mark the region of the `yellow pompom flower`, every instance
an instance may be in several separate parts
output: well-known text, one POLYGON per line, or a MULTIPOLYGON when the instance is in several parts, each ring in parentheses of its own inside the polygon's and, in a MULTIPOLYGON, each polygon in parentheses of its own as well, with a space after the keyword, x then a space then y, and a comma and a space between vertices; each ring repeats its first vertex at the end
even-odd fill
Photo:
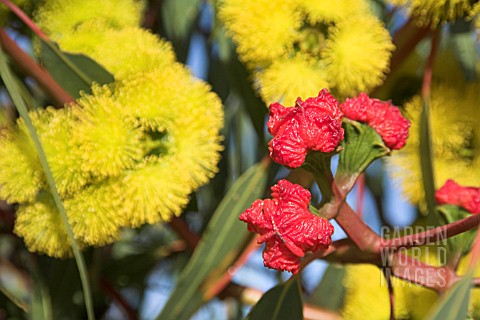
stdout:
MULTIPOLYGON (((72 127, 75 126, 75 121, 70 108, 66 108, 61 110, 56 110, 50 107, 44 110, 42 109, 37 109, 29 114, 36 129, 49 163, 49 166, 56 184, 58 191, 61 196, 66 196, 74 193, 87 184, 91 179, 90 175, 82 170, 82 156, 77 143, 72 134, 72 127)), ((19 125, 25 135, 29 135, 26 127, 21 120, 19 125)), ((35 153, 32 142, 30 152, 35 153)))
MULTIPOLYGON (((386 285, 385 279, 380 269, 374 265, 366 264, 346 265, 346 273, 343 281, 343 285, 346 290, 342 312, 343 319, 348 320, 363 319, 380 320, 389 319, 390 315, 390 303, 388 293, 388 288, 386 285)), ((396 299, 396 306, 398 304, 396 299)))
POLYGON ((175 157, 175 161, 182 167, 188 168, 188 182, 194 189, 208 181, 216 171, 216 164, 219 160, 219 153, 222 149, 218 132, 219 128, 223 125, 223 114, 220 101, 217 96, 209 91, 211 87, 200 81, 192 79, 187 69, 182 65, 175 63, 167 68, 154 70, 150 72, 140 73, 130 79, 125 80, 115 89, 118 100, 124 107, 124 111, 135 117, 144 130, 154 135, 161 135, 161 145, 155 147, 156 151, 150 153, 154 155, 166 155, 175 157))
MULTIPOLYGON (((466 88, 461 88, 446 84, 433 84, 430 103, 430 119, 432 140, 433 162, 435 188, 439 188, 449 179, 453 179, 462 185, 480 185, 480 146, 477 141, 480 134, 476 121, 480 117, 480 112, 477 107, 479 99, 478 92, 478 83, 466 88)), ((412 203, 419 205, 424 209, 425 201, 421 173, 419 148, 420 142, 420 119, 422 107, 422 98, 417 96, 405 105, 406 116, 411 122, 410 135, 404 148, 389 158, 390 167, 393 178, 399 181, 404 193, 412 203)))
POLYGON ((311 96, 326 86, 340 97, 353 96, 363 91, 368 91, 381 84, 388 69, 390 56, 394 48, 389 34, 382 24, 369 11, 366 1, 339 0, 333 1, 292 0, 279 2, 254 1, 222 0, 220 4, 220 16, 233 40, 237 43, 239 56, 253 71, 257 87, 264 101, 268 104, 274 99, 284 98, 284 103, 288 103, 292 91, 297 88, 311 96), (305 75, 313 77, 313 83, 307 84, 310 79, 300 79, 305 75), (315 85, 320 85, 315 90, 311 89, 315 85), (298 72, 293 66, 298 66, 298 72), (282 83, 280 76, 284 77, 282 83))
POLYGON ((61 49, 69 52, 86 54, 92 58, 115 76, 115 79, 123 79, 133 74, 158 68, 161 69, 175 62, 175 57, 173 49, 169 43, 159 38, 148 31, 139 28, 129 27, 120 30, 112 29, 107 29, 101 24, 93 26, 83 26, 82 30, 79 29, 75 34, 70 33, 62 34, 53 38, 59 42, 61 49), (122 46, 122 50, 117 49, 122 46))
POLYGON ((298 2, 303 6, 305 11, 308 12, 308 18, 311 24, 322 22, 335 22, 347 19, 353 16, 363 14, 368 14, 368 5, 364 1, 352 0, 332 0, 328 1, 308 0, 301 0, 298 2))
POLYGON ((81 190, 73 198, 65 200, 65 206, 70 224, 76 239, 80 239, 85 245, 94 246, 99 246, 109 244, 118 239, 121 228, 127 224, 125 214, 123 208, 124 197, 121 182, 117 179, 107 179, 99 183, 91 185, 81 190))
POLYGON ((367 91, 376 86, 381 84, 383 80, 385 71, 388 70, 390 53, 394 48, 388 32, 379 21, 372 17, 365 16, 342 21, 331 28, 331 35, 327 42, 324 54, 324 59, 326 63, 326 72, 329 76, 329 81, 338 91, 342 96, 353 96, 359 92, 367 91))
MULTIPOLYGON (((390 319, 390 305, 389 294, 385 276, 383 272, 379 267, 369 264, 351 264, 346 266, 346 272, 343 284, 346 290, 342 314, 343 318, 347 320, 365 319, 378 320, 386 320, 390 319)), ((392 284, 395 301, 395 319, 406 319, 419 320, 424 319, 429 312, 431 307, 438 300, 438 294, 434 291, 419 285, 402 280, 392 275, 392 269, 386 269, 391 275, 392 284)), ((415 250, 421 249, 421 254, 420 261, 435 266, 442 265, 440 260, 437 256, 437 252, 434 247, 426 246, 425 247, 415 248, 415 250)), ((410 254, 413 249, 411 249, 406 252, 410 254)))
POLYGON ((408 14, 415 19, 419 26, 426 26, 430 25, 434 27, 445 22, 451 22, 457 19, 469 16, 470 12, 471 12, 475 2, 467 0, 441 0, 443 1, 435 0, 388 0, 393 4, 397 6, 404 6, 406 9, 408 14))
POLYGON ((28 202, 33 201, 37 193, 44 186, 43 173, 42 168, 29 137, 17 129, 12 129, 6 128, 0 130, 0 198, 5 200, 10 203, 21 202, 28 202))
MULTIPOLYGON (((91 94, 86 94, 61 110, 50 108, 33 110, 30 115, 46 155, 75 237, 81 246, 97 246, 109 244, 119 238, 122 228, 169 220, 175 215, 179 215, 189 200, 189 194, 209 180, 216 173, 221 149, 219 131, 223 124, 223 113, 220 100, 204 82, 193 78, 187 68, 176 62, 171 45, 145 30, 134 27, 138 19, 121 21, 127 7, 135 17, 138 2, 123 0, 117 3, 119 8, 110 8, 112 1, 101 2, 68 0, 64 2, 52 1, 40 10, 41 25, 68 50, 90 55, 116 76, 116 82, 102 86, 94 83, 91 94), (56 22, 50 19, 63 14, 73 19, 56 22), (82 10, 77 18, 75 11, 79 6, 82 10)), ((17 127, 1 129, 0 154, 6 156, 0 160, 0 197, 21 203, 14 232, 24 238, 29 250, 57 257, 70 255, 70 246, 60 217, 46 189, 45 179, 39 166, 39 162, 23 121, 19 119, 17 127)))
POLYGON ((176 163, 176 158, 169 156, 163 157, 151 156, 133 170, 126 172, 123 178, 122 183, 124 187, 125 207, 127 219, 127 226, 133 227, 137 227, 145 223, 153 224, 162 221, 170 221, 173 216, 178 216, 181 212, 182 208, 188 203, 188 194, 193 190, 192 186, 188 184, 188 174, 184 167, 176 163))
POLYGON ((83 160, 81 164, 83 170, 90 173, 94 176, 105 177, 112 177, 120 175, 123 170, 132 168, 136 163, 142 159, 145 154, 143 144, 145 137, 143 132, 130 120, 124 116, 122 111, 123 107, 119 102, 114 99, 110 90, 106 85, 103 89, 95 86, 92 95, 85 95, 78 99, 73 107, 72 107, 78 119, 75 129, 73 132, 74 138, 78 143, 80 152, 83 160))
POLYGON ((318 66, 318 62, 298 54, 296 57, 289 59, 280 59, 274 62, 262 71, 254 73, 260 93, 267 105, 274 102, 280 102, 286 105, 294 105, 298 96, 304 98, 318 95, 319 88, 330 88, 325 71, 321 66, 318 66))
POLYGON ((284 55, 291 51, 294 42, 298 36, 297 29, 301 26, 303 17, 301 12, 297 10, 298 4, 298 0, 281 0, 277 1, 261 0, 222 0, 219 15, 226 25, 229 33, 237 43, 240 56, 247 64, 258 64, 262 65, 267 64, 279 57, 284 55))
MULTIPOLYGON (((14 233, 23 238, 25 243, 29 250, 33 252, 44 253, 52 257, 60 258, 72 255, 71 247, 68 238, 65 226, 57 209, 51 195, 47 192, 41 192, 34 203, 27 203, 20 205, 17 211, 17 215, 14 228, 14 233)), ((77 243, 80 247, 84 246, 83 242, 78 239, 77 243)))
POLYGON ((85 24, 89 25, 100 25, 106 29, 115 29, 119 30, 128 27, 135 27, 140 25, 143 6, 143 1, 121 0, 105 0, 101 1, 89 0, 49 0, 39 9, 36 15, 36 20, 40 28, 46 33, 52 36, 54 40, 60 41, 63 35, 75 34, 81 26, 85 24))

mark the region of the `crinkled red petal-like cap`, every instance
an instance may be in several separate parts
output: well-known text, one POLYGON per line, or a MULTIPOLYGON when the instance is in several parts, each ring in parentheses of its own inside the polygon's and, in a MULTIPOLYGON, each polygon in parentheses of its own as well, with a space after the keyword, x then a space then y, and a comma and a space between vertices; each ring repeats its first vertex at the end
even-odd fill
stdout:
POLYGON ((272 187, 272 199, 256 200, 251 206, 240 215, 240 219, 248 224, 248 230, 259 234, 258 242, 266 244, 263 254, 265 266, 273 269, 295 273, 299 270, 300 260, 306 252, 314 252, 328 247, 331 243, 331 239, 334 229, 328 220, 312 214, 308 209, 311 196, 310 192, 299 185, 290 182, 286 180, 280 180, 277 185, 272 187))
POLYGON ((445 183, 435 194, 436 200, 439 204, 449 204, 459 206, 474 214, 480 213, 480 188, 476 187, 465 187, 458 184, 454 180, 448 179, 445 183))
POLYGON ((404 118, 399 109, 393 105, 392 105, 390 101, 384 102, 380 100, 368 97, 365 93, 361 93, 358 97, 352 99, 348 99, 343 103, 340 106, 346 117, 352 120, 358 121, 366 123, 374 129, 382 138, 386 146, 392 149, 400 149, 405 145, 409 132, 410 122, 404 118))
POLYGON ((343 114, 338 105, 338 101, 325 89, 319 92, 317 97, 309 98, 304 101, 298 98, 294 107, 287 108, 278 103, 274 103, 270 105, 269 119, 267 123, 268 130, 274 137, 269 143, 269 149, 271 157, 277 163, 293 168, 299 167, 304 163, 306 156, 309 151, 318 151, 328 153, 333 152, 345 135, 341 125, 343 114))

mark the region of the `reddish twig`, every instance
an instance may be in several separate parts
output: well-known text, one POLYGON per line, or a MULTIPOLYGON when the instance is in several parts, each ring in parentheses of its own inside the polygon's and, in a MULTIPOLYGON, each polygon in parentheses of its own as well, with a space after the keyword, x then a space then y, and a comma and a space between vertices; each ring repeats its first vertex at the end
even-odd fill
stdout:
POLYGON ((46 70, 39 65, 14 42, 3 29, 0 28, 0 44, 4 50, 20 69, 24 73, 32 77, 38 84, 54 101, 57 107, 63 107, 64 104, 71 102, 74 100, 51 76, 46 70))
POLYGON ((361 217, 362 217, 364 200, 365 194, 365 173, 361 173, 363 174, 360 174, 357 180, 357 187, 358 187, 356 200, 357 205, 356 208, 357 214, 361 217))
POLYGON ((183 239, 184 239, 189 249, 192 250, 195 248, 200 240, 200 237, 196 234, 190 230, 188 226, 183 219, 176 217, 174 217, 169 223, 170 227, 183 239))
POLYGON ((405 60, 421 40, 423 40, 431 31, 429 27, 420 28, 416 26, 414 20, 410 19, 394 34, 393 39, 393 44, 395 45, 396 49, 391 59, 390 68, 390 73, 393 73, 405 60))
POLYGON ((392 249, 403 248, 407 249, 412 247, 435 243, 465 232, 478 226, 480 222, 480 215, 470 215, 470 216, 443 226, 442 226, 416 234, 412 234, 397 238, 391 239, 385 239, 379 238, 380 242, 376 245, 376 253, 387 248, 392 249))
POLYGON ((449 268, 441 266, 442 267, 437 267, 426 264, 410 256, 404 252, 396 252, 390 256, 390 263, 388 266, 384 266, 387 270, 389 272, 398 278, 432 289, 438 292, 443 292, 456 282, 457 277, 454 272, 454 271, 449 268))
POLYGON ((434 63, 439 44, 440 34, 440 30, 438 30, 433 33, 431 44, 430 54, 429 54, 425 70, 424 75, 422 86, 422 95, 426 100, 430 95, 431 84, 432 80, 433 68, 434 63))
POLYGON ((358 248, 364 252, 375 252, 377 245, 380 240, 380 238, 353 210, 346 202, 342 202, 341 206, 340 204, 338 215, 334 218, 337 222, 343 229, 348 236, 358 247, 358 248))
POLYGON ((395 320, 395 304, 394 289, 392 283, 391 274, 385 270, 388 270, 384 268, 383 270, 382 270, 386 280, 386 283, 388 288, 390 305, 390 320, 395 320))
POLYGON ((257 242, 257 237, 254 237, 243 251, 236 261, 229 267, 227 272, 222 275, 219 280, 218 280, 205 292, 204 296, 208 301, 219 293, 228 285, 239 268, 243 266, 254 251, 259 248, 259 244, 257 242))
POLYGON ((3 4, 9 8, 21 21, 39 37, 44 40, 48 41, 49 40, 47 36, 43 32, 31 19, 29 16, 18 7, 10 1, 8 0, 0 0, 3 4))
POLYGON ((136 313, 126 300, 125 300, 121 294, 116 291, 108 280, 102 277, 99 281, 99 286, 102 290, 105 293, 109 296, 116 302, 117 302, 121 309, 127 317, 127 319, 132 320, 137 320, 138 318, 137 314, 136 313))

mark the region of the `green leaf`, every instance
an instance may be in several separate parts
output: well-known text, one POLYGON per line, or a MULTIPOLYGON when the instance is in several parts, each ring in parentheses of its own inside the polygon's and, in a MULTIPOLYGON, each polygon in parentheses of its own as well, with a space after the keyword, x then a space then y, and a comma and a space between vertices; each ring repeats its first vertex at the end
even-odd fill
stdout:
POLYGON ((0 260, 0 292, 4 294, 7 298, 24 311, 26 312, 30 310, 29 300, 31 299, 31 285, 27 275, 18 270, 14 265, 9 262, 4 260, 0 260))
POLYGON ((471 270, 457 283, 445 293, 433 308, 430 314, 427 318, 429 320, 452 320, 465 319, 467 318, 471 287, 472 287, 472 281, 474 274, 474 270, 471 270))
POLYGON ((31 319, 36 320, 46 320, 53 319, 52 312, 52 307, 50 295, 48 289, 43 280, 35 263, 30 263, 30 265, 33 283, 33 289, 31 305, 31 319))
POLYGON ((431 136, 430 122, 429 103, 428 99, 423 99, 423 104, 420 122, 420 159, 422 178, 424 189, 425 197, 427 204, 428 211, 433 213, 436 206, 435 193, 433 162, 433 156, 431 136))
MULTIPOLYGON (((450 249, 459 254, 463 255, 469 252, 472 244, 475 238, 477 232, 477 228, 475 228, 447 239, 448 243, 450 249)), ((437 209, 445 221, 445 224, 448 224, 470 216, 471 216, 471 213, 457 206, 449 205, 444 205, 437 207, 437 209)))
POLYGON ((344 286, 340 285, 342 282, 345 275, 345 268, 341 266, 330 264, 326 270, 319 285, 315 289, 312 294, 308 301, 309 302, 317 306, 334 311, 339 311, 343 305, 344 296, 346 291, 344 286))
POLYGON ((96 62, 87 56, 80 54, 74 54, 62 52, 55 43, 41 40, 41 55, 40 60, 55 80, 58 83, 74 98, 80 98, 80 92, 91 93, 91 85, 95 82, 102 84, 107 84, 114 81, 114 77, 96 62))
POLYGON ((303 305, 300 287, 298 277, 292 277, 286 282, 276 286, 265 293, 248 315, 246 319, 249 320, 262 320, 266 319, 275 320, 288 320, 303 319, 303 305))
POLYGON ((390 149, 386 147, 381 137, 374 129, 367 125, 359 122, 344 119, 345 138, 342 144, 343 150, 339 154, 339 161, 335 179, 337 184, 343 193, 346 194, 352 189, 358 177, 368 166, 372 162, 377 159, 390 154, 390 149))
POLYGON ((15 106, 25 123, 37 153, 50 190, 67 232, 68 238, 70 242, 81 279, 84 293, 85 303, 88 319, 95 319, 91 290, 84 259, 76 241, 71 227, 68 221, 68 217, 61 198, 59 194, 44 150, 28 112, 27 107, 16 84, 4 53, 0 48, 0 74, 5 86, 13 101, 15 106))
POLYGON ((224 274, 239 255, 249 239, 249 233, 245 224, 239 220, 239 214, 249 207, 253 201, 262 196, 266 187, 268 166, 263 162, 250 168, 235 182, 217 208, 201 240, 187 265, 180 275, 176 286, 160 315, 156 319, 189 319, 200 306, 208 300, 204 294, 210 289, 212 284, 224 274))
POLYGON ((478 79, 477 70, 477 42, 473 40, 477 37, 475 29, 472 25, 472 23, 464 20, 456 20, 454 23, 450 24, 450 28, 451 36, 448 38, 451 42, 451 46, 457 58, 464 73, 465 79, 468 81, 474 81, 478 79))
POLYGON ((161 12, 163 25, 162 26, 167 37, 172 42, 177 55, 180 61, 186 61, 189 49, 190 41, 194 28, 197 24, 201 2, 200 0, 164 0, 162 3, 162 8, 161 12))

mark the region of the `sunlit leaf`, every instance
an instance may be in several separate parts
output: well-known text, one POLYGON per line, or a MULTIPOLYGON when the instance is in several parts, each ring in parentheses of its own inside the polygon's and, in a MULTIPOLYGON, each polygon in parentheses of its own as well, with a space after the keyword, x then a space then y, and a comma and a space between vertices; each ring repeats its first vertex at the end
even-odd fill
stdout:
POLYGON ((271 289, 264 294, 248 315, 246 319, 249 320, 262 320, 266 319, 275 320, 288 320, 303 319, 303 305, 300 286, 299 284, 298 277, 292 277, 286 282, 271 289))
POLYGON ((335 311, 339 311, 343 304, 343 300, 345 292, 345 287, 341 284, 343 279, 345 275, 345 268, 336 265, 330 264, 326 270, 319 285, 316 287, 308 301, 309 302, 323 308, 335 311))
POLYGON ((114 81, 113 76, 96 62, 87 56, 80 54, 74 54, 63 52, 59 49, 57 45, 53 43, 41 40, 41 62, 47 69, 52 76, 73 98, 80 98, 80 92, 91 93, 91 85, 95 82, 102 84, 107 84, 114 81))
POLYGON ((470 271, 446 293, 445 293, 432 310, 430 314, 427 318, 429 320, 452 320, 465 319, 467 318, 470 295, 470 290, 472 286, 472 281, 474 272, 470 271))
POLYGON ((247 208, 256 199, 262 196, 266 186, 268 166, 263 162, 250 168, 235 182, 217 208, 201 240, 187 265, 180 275, 176 286, 160 315, 156 319, 189 319, 193 314, 207 299, 204 295, 216 281, 214 280, 225 273, 240 253, 249 237, 249 233, 244 223, 239 220, 239 214, 247 208))

